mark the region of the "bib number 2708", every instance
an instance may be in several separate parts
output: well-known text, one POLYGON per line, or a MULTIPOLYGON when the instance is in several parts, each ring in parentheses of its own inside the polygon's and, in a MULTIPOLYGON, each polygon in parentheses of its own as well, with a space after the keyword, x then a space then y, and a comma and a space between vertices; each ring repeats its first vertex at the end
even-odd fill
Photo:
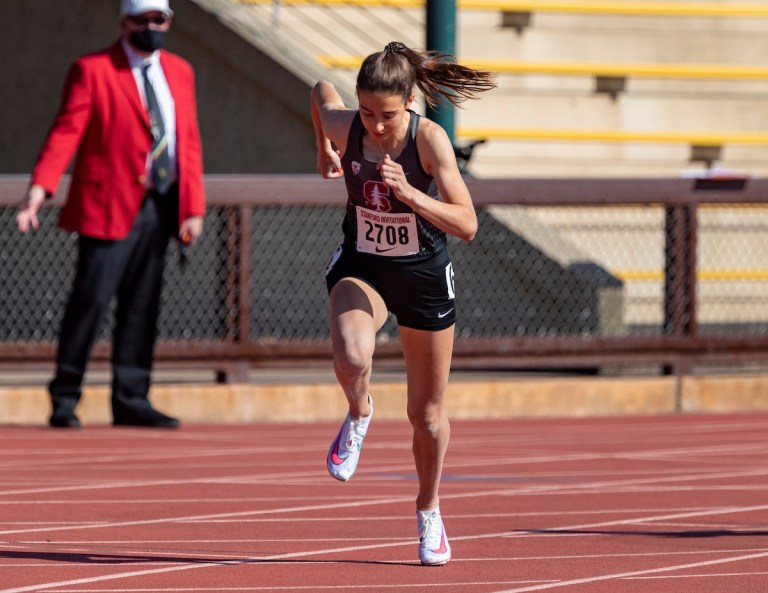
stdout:
POLYGON ((386 256, 400 256, 417 254, 419 250, 415 213, 383 213, 371 211, 357 206, 357 248, 359 252, 369 253, 386 256))

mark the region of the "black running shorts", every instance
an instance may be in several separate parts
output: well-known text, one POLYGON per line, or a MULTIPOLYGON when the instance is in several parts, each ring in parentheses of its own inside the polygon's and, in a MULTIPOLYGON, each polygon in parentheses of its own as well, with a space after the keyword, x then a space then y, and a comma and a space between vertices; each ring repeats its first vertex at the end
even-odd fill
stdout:
POLYGON ((326 270, 326 281, 329 294, 338 281, 344 278, 357 278, 367 283, 382 297, 389 311, 394 314, 400 326, 429 331, 438 331, 452 326, 456 319, 453 267, 447 249, 424 261, 413 262, 391 261, 385 257, 359 253, 345 244, 335 252, 326 270))

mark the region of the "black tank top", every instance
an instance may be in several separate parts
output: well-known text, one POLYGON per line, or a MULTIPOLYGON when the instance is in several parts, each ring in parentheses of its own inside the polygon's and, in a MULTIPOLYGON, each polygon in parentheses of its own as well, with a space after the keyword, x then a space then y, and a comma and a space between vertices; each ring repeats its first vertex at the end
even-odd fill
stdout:
MULTIPOLYGON (((431 258, 445 249, 447 244, 446 233, 416 213, 408 206, 397 199, 392 191, 383 182, 374 162, 365 159, 362 152, 364 128, 358 111, 350 128, 346 150, 341 160, 348 194, 346 213, 342 226, 347 247, 392 261, 406 261, 410 263, 431 258)), ((420 116, 409 109, 410 119, 404 148, 396 160, 403 168, 409 184, 433 198, 438 199, 438 191, 433 178, 424 172, 418 154, 416 139, 420 116)))

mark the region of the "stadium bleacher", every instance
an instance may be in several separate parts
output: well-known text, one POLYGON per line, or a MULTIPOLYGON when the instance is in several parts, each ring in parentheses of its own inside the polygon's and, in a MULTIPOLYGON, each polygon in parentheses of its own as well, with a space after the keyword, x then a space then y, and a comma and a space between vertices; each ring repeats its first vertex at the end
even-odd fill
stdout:
MULTIPOLYGON (((474 151, 470 171, 481 176, 604 176, 673 176, 714 164, 759 175, 768 170, 767 139, 760 126, 768 120, 768 68, 760 58, 767 51, 768 6, 743 3, 687 2, 526 1, 457 1, 457 57, 461 62, 499 72, 499 88, 456 112, 457 145, 479 139, 489 140, 474 151), (510 14, 535 15, 523 31, 510 25, 510 14)), ((275 19, 278 28, 311 53, 322 64, 339 72, 352 84, 357 62, 395 37, 414 47, 424 47, 424 1, 408 0, 232 0, 250 6, 260 19, 275 19)))

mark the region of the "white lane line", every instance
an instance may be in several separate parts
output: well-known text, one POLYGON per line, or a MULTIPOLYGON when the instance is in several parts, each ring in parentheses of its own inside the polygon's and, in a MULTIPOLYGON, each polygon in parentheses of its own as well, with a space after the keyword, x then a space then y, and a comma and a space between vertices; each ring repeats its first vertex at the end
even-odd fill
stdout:
MULTIPOLYGON (((131 521, 48 528, 16 529, 0 531, 0 535, 88 529, 95 529, 182 522, 251 517, 268 514, 282 514, 294 512, 325 510, 348 507, 412 502, 412 495, 353 502, 348 500, 332 504, 311 505, 262 510, 163 518, 131 521)), ((633 480, 603 481, 590 482, 582 485, 535 485, 522 488, 515 488, 499 490, 487 490, 447 494, 440 497, 444 499, 463 499, 496 496, 555 493, 562 491, 577 493, 598 489, 603 493, 609 487, 666 483, 672 481, 691 481, 752 476, 760 476, 768 474, 768 469, 757 469, 749 471, 719 472, 713 474, 699 475, 668 476, 657 478, 645 478, 633 480)), ((756 511, 764 507, 754 507, 756 511)))
MULTIPOLYGON (((708 480, 720 480, 728 478, 760 477, 768 474, 768 469, 761 467, 749 470, 744 469, 735 471, 718 471, 710 473, 698 473, 674 476, 666 476, 655 478, 650 478, 619 480, 608 480, 589 482, 581 484, 569 484, 539 485, 531 486, 527 489, 513 489, 492 491, 482 494, 487 496, 494 495, 514 494, 527 491, 541 494, 550 492, 565 491, 576 493, 598 490, 602 493, 608 488, 665 484, 672 482, 686 482, 708 480)), ((449 496, 464 497, 464 494, 455 494, 449 496)))
MULTIPOLYGON (((653 523, 647 526, 645 522, 652 522, 680 518, 712 516, 722 514, 732 514, 768 510, 768 504, 748 507, 724 507, 715 509, 653 516, 649 517, 640 517, 621 519, 596 523, 526 530, 512 530, 500 536, 504 538, 539 537, 583 535, 591 535, 587 530, 624 525, 636 525, 648 527, 653 527, 653 523), (580 530, 587 533, 578 533, 580 530)), ((450 541, 460 540, 463 536, 453 536, 450 541)), ((464 536, 469 540, 473 536, 464 536)), ((606 531, 605 535, 611 533, 606 531)))
MULTIPOLYGON (((655 522, 653 521, 643 522, 644 526, 657 528, 661 527, 684 528, 690 528, 695 530, 720 531, 727 531, 735 533, 739 533, 746 532, 746 533, 755 532, 758 528, 755 526, 746 526, 742 524, 732 523, 715 523, 695 522, 663 521, 655 522)), ((762 535, 766 533, 764 530, 760 530, 762 535)))
POLYGON ((676 579, 699 578, 703 578, 718 577, 722 578, 727 577, 753 576, 760 575, 768 575, 768 572, 761 571, 759 572, 750 572, 728 573, 705 573, 699 574, 679 575, 647 576, 629 577, 625 580, 640 580, 663 579, 676 579))
POLYGON ((0 593, 22 593, 52 589, 74 585, 78 585, 142 576, 155 575, 172 572, 205 568, 212 566, 220 566, 226 563, 199 563, 201 564, 186 565, 155 569, 134 571, 123 573, 108 575, 103 575, 96 577, 91 577, 62 581, 43 583, 0 590, 0 593))
MULTIPOLYGON (((0 496, 26 495, 59 492, 87 491, 126 488, 151 487, 186 484, 267 484, 271 483, 284 485, 288 479, 318 479, 320 475, 315 469, 302 472, 263 474, 247 476, 190 479, 180 480, 144 480, 91 483, 66 486, 56 486, 16 489, 4 491, 0 490, 0 496)), ((709 470, 687 476, 671 475, 666 478, 649 478, 643 482, 636 479, 623 482, 598 482, 598 486, 652 484, 665 481, 713 479, 727 477, 765 475, 768 471, 755 470, 751 472, 743 471, 739 473, 728 472, 719 468, 710 468, 709 470), (717 470, 721 473, 710 473, 717 470)), ((535 463, 551 461, 572 461, 616 458, 613 454, 591 454, 551 455, 505 460, 497 460, 493 463, 497 468, 499 463, 535 463)), ((555 490, 561 488, 587 488, 592 487, 589 483, 581 485, 577 484, 562 485, 540 485, 537 489, 555 490)), ((402 465, 395 466, 373 467, 368 470, 378 473, 390 471, 402 471, 402 465)), ((447 470, 463 466, 478 467, 477 460, 469 460, 465 462, 446 465, 447 470)), ((699 448, 700 453, 708 454, 713 448, 699 448)), ((503 491, 488 491, 483 495, 492 495, 503 491)), ((446 478, 445 487, 451 487, 451 481, 446 478)))
MULTIPOLYGON (((480 513, 450 513, 451 521, 462 519, 494 519, 534 517, 532 518, 551 517, 584 516, 596 515, 601 516, 637 514, 642 513, 656 513, 707 512, 719 509, 732 509, 732 506, 712 506, 714 507, 670 508, 632 508, 622 509, 618 508, 551 511, 480 513)), ((182 521, 186 523, 229 523, 233 522, 254 523, 265 523, 272 522, 279 523, 336 522, 358 522, 360 517, 341 517, 337 516, 321 517, 265 517, 221 519, 177 519, 173 521, 182 521)), ((67 522, 63 521, 52 522, 30 521, 28 522, 5 522, 4 525, 37 526, 57 526, 61 527, 83 525, 92 525, 99 528, 103 523, 92 521, 67 522)), ((366 515, 366 521, 385 521, 389 522, 399 520, 411 522, 410 518, 390 514, 388 515, 366 515)), ((56 540, 60 543, 118 543, 131 540, 56 540)), ((40 540, 31 540, 25 543, 44 543, 40 540)), ((7 545, 0 541, 0 547, 7 545)))
POLYGON ((268 509, 208 515, 186 516, 118 522, 49 528, 18 529, 0 531, 0 535, 41 532, 78 530, 100 528, 115 528, 131 526, 159 524, 166 523, 181 523, 211 519, 217 519, 256 516, 258 515, 327 510, 339 508, 359 507, 371 505, 412 502, 412 496, 404 497, 399 497, 371 500, 352 501, 348 500, 341 502, 330 504, 307 505, 303 506, 268 509))
MULTIPOLYGON (((219 591, 249 591, 318 590, 339 589, 339 585, 306 585, 302 586, 277 586, 243 587, 175 588, 164 587, 160 589, 154 588, 111 589, 63 589, 57 593, 145 593, 168 592, 196 592, 219 591)), ((431 583, 385 584, 379 583, 374 586, 367 585, 366 590, 414 588, 440 588, 445 586, 444 582, 431 583)), ((451 583, 451 586, 484 586, 509 585, 529 583, 552 582, 545 580, 516 580, 512 581, 493 581, 463 582, 451 583)))
MULTIPOLYGON (((5 491, 0 490, 0 496, 37 494, 47 492, 148 486, 175 485, 181 483, 195 484, 240 483, 263 483, 270 480, 278 480, 282 482, 288 479, 307 478, 315 478, 319 475, 314 469, 301 472, 287 473, 260 474, 245 476, 194 479, 190 480, 124 481, 108 483, 97 483, 9 490, 5 491)), ((622 458, 646 455, 658 456, 687 454, 708 455, 726 452, 748 452, 763 445, 754 444, 749 446, 710 445, 697 447, 640 450, 632 452, 616 453, 594 453, 560 454, 550 453, 527 456, 487 459, 486 464, 496 467, 500 464, 527 464, 536 463, 622 458)), ((263 449, 249 449, 233 450, 183 451, 165 454, 166 459, 207 456, 249 454, 256 452, 263 453, 263 449)), ((89 460, 78 459, 78 464, 121 460, 124 464, 127 458, 135 461, 144 457, 134 455, 120 456, 115 455, 95 457, 89 460)), ((484 465, 475 458, 462 462, 446 463, 445 470, 451 470, 460 467, 480 467, 484 465)), ((401 465, 368 468, 371 471, 380 472, 401 470, 401 465)), ((314 448, 306 447, 302 451, 314 450, 314 448)), ((28 467, 31 462, 25 461, 23 466, 28 467)), ((281 454, 286 452, 280 448, 281 454)), ((151 459, 156 462, 156 456, 151 459)))
MULTIPOLYGON (((145 461, 152 461, 188 459, 192 461, 209 457, 224 456, 230 459, 239 455, 258 456, 265 452, 265 448, 253 447, 232 448, 231 453, 226 449, 192 449, 185 447, 169 450, 166 446, 164 454, 159 452, 155 455, 153 451, 131 451, 126 449, 125 453, 113 451, 108 454, 94 452, 91 457, 85 457, 82 451, 78 452, 79 457, 74 459, 58 450, 46 455, 41 451, 41 457, 36 460, 31 459, 9 460, 0 462, 0 470, 17 468, 21 466, 25 468, 70 465, 91 467, 97 464, 103 464, 107 466, 118 462, 122 463, 145 461)), ((293 452, 313 452, 312 448, 309 445, 295 448, 293 452)), ((267 452, 284 454, 286 450, 272 445, 267 452)))
MULTIPOLYGON (((138 576, 143 576, 203 568, 265 562, 323 554, 338 553, 413 544, 409 541, 366 546, 359 546, 282 554, 258 558, 210 563, 192 564, 117 574, 46 583, 0 590, 0 593, 24 593, 64 587, 74 585, 107 581, 138 576)), ((522 593, 572 585, 642 576, 747 560, 768 557, 768 551, 757 553, 686 564, 668 566, 638 571, 615 573, 565 581, 549 581, 520 588, 502 590, 497 593, 522 593)), ((502 534, 487 534, 479 538, 498 537, 502 534)), ((452 539, 480 539, 468 537, 452 539)), ((127 591, 140 591, 143 589, 132 589, 127 591)))
MULTIPOLYGON (((166 573, 205 568, 260 563, 267 563, 271 561, 292 559, 318 555, 342 553, 396 547, 405 545, 414 546, 414 541, 410 540, 389 543, 358 546, 351 546, 328 549, 288 553, 259 557, 251 557, 246 559, 215 562, 201 562, 170 567, 144 570, 76 579, 64 581, 51 582, 6 589, 0 589, 0 593, 23 593, 53 589, 75 585, 115 580, 140 576, 156 575, 166 573)), ((494 537, 489 534, 482 537, 494 537)), ((493 534, 497 537, 501 534, 493 534)))
MULTIPOLYGON (((535 556, 484 557, 478 558, 453 558, 450 563, 473 562, 506 562, 517 561, 526 562, 530 561, 600 559, 618 558, 622 559, 637 558, 653 558, 653 557, 721 555, 727 551, 721 549, 712 549, 708 550, 701 550, 669 551, 637 553, 579 554, 535 556)), ((764 548, 728 549, 727 553, 763 553, 768 551, 764 548)))
MULTIPOLYGON (((288 479, 318 479, 322 474, 314 470, 289 473, 256 474, 248 476, 217 477, 177 480, 124 480, 113 482, 96 482, 85 484, 75 484, 68 486, 54 486, 0 491, 0 497, 58 492, 86 491, 125 488, 152 487, 186 484, 264 484, 272 482, 283 486, 288 479)), ((709 468, 686 476, 674 475, 667 476, 666 480, 662 477, 649 477, 645 482, 635 479, 624 482, 597 482, 600 487, 621 484, 636 485, 644 483, 656 483, 664 481, 713 479, 727 477, 765 475, 768 470, 743 471, 739 474, 719 468, 709 468)), ((582 454, 561 455, 551 454, 520 458, 496 459, 488 462, 495 467, 502 463, 511 464, 527 464, 534 463, 595 460, 622 457, 615 454, 586 453, 582 454)), ((473 459, 458 463, 446 464, 445 469, 452 471, 459 467, 479 467, 477 459, 473 459)), ((402 471, 402 465, 394 466, 374 466, 369 468, 369 472, 380 473, 390 471, 402 471)), ((538 487, 548 489, 590 487, 590 483, 581 485, 576 484, 564 485, 541 485, 538 487)), ((707 455, 723 449, 715 447, 695 448, 698 453, 707 455)), ((446 475, 445 486, 450 488, 451 482, 446 475)), ((683 451, 679 447, 669 453, 683 451)), ((652 450, 658 454, 664 450, 652 450)))
MULTIPOLYGON (((634 553, 576 554, 569 554, 538 556, 514 556, 494 557, 490 556, 474 557, 462 557, 452 559, 450 564, 467 563, 550 561, 563 560, 652 558, 657 557, 722 555, 727 550, 719 549, 669 551, 634 553)), ((184 550, 179 550, 174 553, 153 551, 152 554, 159 556, 165 555, 178 556, 182 553, 190 558, 197 557, 203 558, 218 557, 231 562, 233 554, 217 554, 189 553, 184 550)), ((61 562, 25 562, 23 563, 4 563, 0 566, 0 570, 10 567, 27 567, 40 566, 61 567, 61 562)), ((113 556, 128 557, 132 555, 139 557, 147 554, 146 549, 120 549, 111 554, 104 552, 100 552, 104 557, 113 556)), ((177 561, 170 561, 159 559, 151 561, 131 561, 130 566, 156 565, 180 565, 188 563, 177 561)), ((727 553, 761 553, 768 552, 765 547, 760 548, 728 549, 727 553)), ((414 562, 407 560, 376 560, 381 564, 409 564, 414 562)), ((99 562, 97 566, 126 566, 126 561, 99 562)), ((463 540, 481 539, 486 536, 467 536, 460 538, 451 538, 452 541, 463 540)), ((300 539, 282 540, 286 542, 304 542, 300 539)), ((265 560, 259 564, 279 563, 279 561, 272 562, 265 560)), ((314 562, 327 565, 328 561, 318 560, 314 562)), ((68 551, 57 547, 57 552, 68 551)), ((89 554, 96 554, 91 548, 89 554)), ((308 560, 301 564, 313 563, 308 560)), ((499 534, 489 534, 491 538, 499 534)), ((666 577, 645 577, 649 578, 668 578, 666 577)))
POLYGON ((597 582, 621 579, 689 569, 720 564, 751 560, 768 557, 768 551, 761 553, 730 557, 687 564, 675 565, 637 571, 600 575, 551 583, 542 584, 512 589, 507 589, 495 593, 521 593, 597 582))

